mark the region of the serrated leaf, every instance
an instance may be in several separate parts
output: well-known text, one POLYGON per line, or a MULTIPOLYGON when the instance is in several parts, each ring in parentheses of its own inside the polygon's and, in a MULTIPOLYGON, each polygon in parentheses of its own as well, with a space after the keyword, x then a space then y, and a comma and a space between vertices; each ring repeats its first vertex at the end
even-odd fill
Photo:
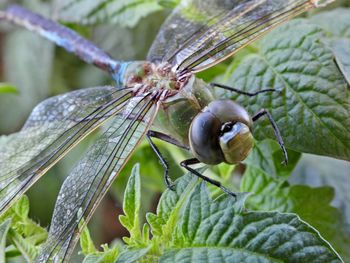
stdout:
MULTIPOLYGON (((277 177, 267 172, 272 170, 263 163, 265 157, 254 152, 260 152, 261 145, 266 143, 261 141, 253 151, 250 163, 245 172, 241 184, 241 191, 246 191, 255 194, 250 197, 247 203, 247 208, 259 211, 269 211, 290 212, 298 214, 304 220, 320 231, 321 235, 327 239, 337 250, 342 255, 346 258, 350 256, 347 251, 346 247, 350 246, 350 240, 344 230, 344 224, 340 211, 331 205, 334 195, 334 190, 330 187, 322 187, 314 188, 304 185, 291 185, 286 181, 289 177, 277 177)), ((288 176, 294 170, 290 168, 288 176)))
POLYGON ((172 249, 167 250, 160 258, 160 262, 173 262, 178 261, 189 262, 189 258, 195 262, 216 262, 226 256, 233 262, 248 262, 243 259, 253 262, 281 262, 341 262, 340 258, 328 243, 320 236, 316 230, 301 220, 295 214, 283 214, 276 212, 244 212, 240 214, 234 212, 234 200, 231 196, 216 202, 210 199, 209 194, 204 184, 197 186, 188 199, 184 204, 183 213, 176 229, 176 235, 172 249))
POLYGON ((101 0, 97 1, 83 0, 63 0, 57 1, 56 14, 57 18, 63 21, 67 22, 93 25, 91 24, 107 23, 105 22, 116 24, 127 27, 133 27, 138 23, 140 19, 150 14, 162 9, 162 7, 158 4, 156 0, 127 0, 123 1, 115 0, 101 0))
POLYGON ((6 262, 5 251, 6 247, 6 243, 7 235, 11 225, 11 219, 8 219, 6 220, 0 224, 0 262, 6 262))
POLYGON ((20 200, 15 203, 12 207, 1 216, 0 221, 11 219, 11 227, 8 232, 8 240, 17 250, 12 252, 6 253, 6 256, 11 256, 11 254, 15 255, 20 252, 21 255, 25 258, 27 262, 33 262, 38 253, 40 243, 41 245, 47 238, 47 231, 28 217, 29 209, 29 201, 27 197, 23 196, 20 200))
POLYGON ((12 218, 12 227, 18 234, 22 235, 26 238, 30 238, 30 241, 34 244, 39 244, 43 242, 47 237, 47 231, 39 225, 37 224, 28 217, 29 209, 29 201, 27 196, 23 196, 20 200, 15 203, 0 219, 7 218, 12 218))
POLYGON ((13 207, 13 211, 15 212, 17 216, 23 220, 28 218, 29 210, 29 200, 27 196, 23 196, 13 207))
POLYGON ((84 229, 81 234, 80 239, 80 245, 82 250, 81 252, 85 255, 94 254, 92 253, 97 253, 98 251, 95 246, 92 239, 91 238, 90 233, 87 227, 84 227, 84 229))
MULTIPOLYGON (((275 30, 262 40, 258 48, 258 53, 250 55, 243 60, 230 77, 227 83, 246 91, 254 91, 266 88, 274 88, 280 91, 272 94, 262 94, 256 97, 250 98, 241 95, 233 97, 249 110, 252 114, 263 108, 269 109, 277 124, 287 147, 294 150, 345 159, 350 159, 350 134, 348 130, 350 123, 349 113, 350 109, 350 102, 348 98, 348 88, 333 59, 333 53, 321 39, 325 36, 325 32, 316 25, 311 24, 305 20, 295 20, 275 30)), ((254 133, 258 139, 268 138, 276 138, 269 122, 261 119, 255 126, 254 133)))
POLYGON ((172 231, 171 229, 176 225, 176 221, 179 215, 179 210, 183 204, 185 200, 186 195, 194 188, 198 181, 195 177, 188 174, 186 174, 177 181, 176 180, 175 191, 168 189, 163 193, 159 201, 157 208, 156 214, 150 213, 146 215, 147 220, 151 227, 152 234, 155 236, 166 237, 172 231))
POLYGON ((30 242, 30 240, 27 240, 20 235, 19 233, 14 230, 10 229, 9 234, 9 238, 11 241, 16 247, 20 252, 22 256, 26 259, 27 262, 34 262, 34 261, 37 256, 39 251, 34 242, 30 242))
POLYGON ((122 225, 128 230, 130 234, 130 238, 125 239, 129 245, 136 244, 140 243, 141 235, 140 223, 139 214, 141 199, 141 189, 140 176, 139 172, 140 168, 138 164, 133 167, 131 175, 129 178, 124 194, 123 207, 124 215, 119 216, 119 219, 122 225))

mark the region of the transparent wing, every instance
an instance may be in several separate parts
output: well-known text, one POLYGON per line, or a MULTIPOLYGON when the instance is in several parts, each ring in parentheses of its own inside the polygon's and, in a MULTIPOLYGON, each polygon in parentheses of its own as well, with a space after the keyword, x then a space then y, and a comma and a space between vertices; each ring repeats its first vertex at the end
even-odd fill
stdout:
POLYGON ((0 213, 2 213, 16 200, 50 168, 81 140, 105 121, 120 111, 131 96, 132 92, 129 90, 116 90, 115 87, 107 86, 80 90, 69 93, 48 99, 37 106, 33 111, 21 131, 15 134, 8 136, 6 144, 0 148, 0 213))
POLYGON ((124 111, 113 119, 111 124, 108 129, 87 152, 72 171, 65 181, 58 196, 52 220, 48 239, 43 248, 36 262, 45 262, 53 260, 55 262, 66 261, 70 255, 79 236, 79 223, 88 221, 100 201, 107 191, 113 181, 125 164, 135 148, 152 123, 158 109, 154 95, 149 94, 142 97, 135 97, 129 102, 124 111))
POLYGON ((161 30, 151 48, 148 58, 152 61, 166 61, 173 65, 175 69, 180 75, 190 72, 199 72, 220 62, 279 24, 303 12, 328 1, 306 0, 234 0, 230 1, 224 0, 184 0, 163 25, 161 30))

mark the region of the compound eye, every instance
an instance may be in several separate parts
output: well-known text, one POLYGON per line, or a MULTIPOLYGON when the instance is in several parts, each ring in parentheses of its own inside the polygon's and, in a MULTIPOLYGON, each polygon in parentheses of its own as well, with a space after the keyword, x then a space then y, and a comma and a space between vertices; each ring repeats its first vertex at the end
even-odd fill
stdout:
POLYGON ((209 164, 218 164, 224 161, 223 155, 220 148, 219 141, 221 122, 216 116, 209 112, 200 112, 192 121, 189 133, 189 137, 190 147, 193 154, 198 160, 204 163, 209 164))
POLYGON ((221 128, 220 141, 220 147, 224 156, 225 162, 231 164, 236 164, 242 161, 247 157, 253 146, 253 137, 249 128, 246 124, 239 122, 229 122, 223 124, 221 128))

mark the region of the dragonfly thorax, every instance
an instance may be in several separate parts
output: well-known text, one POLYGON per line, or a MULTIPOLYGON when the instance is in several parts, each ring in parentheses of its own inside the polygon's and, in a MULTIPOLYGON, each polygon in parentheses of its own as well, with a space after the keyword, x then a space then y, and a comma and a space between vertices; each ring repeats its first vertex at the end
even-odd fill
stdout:
POLYGON ((127 87, 141 87, 145 89, 156 89, 179 90, 184 86, 185 82, 184 80, 179 80, 176 74, 168 63, 164 63, 156 64, 150 62, 144 61, 134 62, 129 64, 126 69, 124 75, 124 85, 127 87))

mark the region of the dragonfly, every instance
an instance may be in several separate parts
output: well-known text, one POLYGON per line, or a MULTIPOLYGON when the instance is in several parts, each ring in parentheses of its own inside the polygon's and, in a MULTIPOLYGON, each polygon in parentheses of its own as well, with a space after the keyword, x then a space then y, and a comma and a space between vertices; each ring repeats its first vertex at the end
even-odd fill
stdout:
POLYGON ((58 195, 47 240, 41 250, 36 262, 64 262, 68 260, 79 237, 81 226, 88 222, 99 203, 142 139, 146 136, 165 169, 164 175, 167 186, 172 187, 167 164, 153 139, 160 139, 186 149, 193 155, 192 159, 181 162, 181 166, 206 181, 219 187, 228 194, 236 195, 218 182, 203 175, 190 166, 200 163, 215 165, 220 163, 237 164, 246 158, 253 146, 252 126, 257 120, 264 116, 269 119, 287 162, 287 155, 281 134, 270 113, 263 109, 251 116, 243 107, 233 101, 214 98, 212 90, 215 86, 249 96, 255 96, 264 92, 273 92, 275 89, 265 89, 250 93, 231 87, 215 83, 208 84, 196 77, 195 73, 201 72, 225 60, 250 43, 282 23, 306 11, 328 4, 329 0, 184 0, 173 11, 164 23, 149 52, 146 61, 118 61, 89 41, 68 28, 20 6, 12 5, 0 12, 0 19, 25 28, 38 34, 74 54, 87 63, 95 66, 108 73, 115 82, 115 86, 104 86, 82 89, 47 99, 35 107, 21 130, 10 136, 0 152, 0 214, 4 212, 44 174, 82 140, 102 125, 107 127, 74 167, 64 182, 58 195))

